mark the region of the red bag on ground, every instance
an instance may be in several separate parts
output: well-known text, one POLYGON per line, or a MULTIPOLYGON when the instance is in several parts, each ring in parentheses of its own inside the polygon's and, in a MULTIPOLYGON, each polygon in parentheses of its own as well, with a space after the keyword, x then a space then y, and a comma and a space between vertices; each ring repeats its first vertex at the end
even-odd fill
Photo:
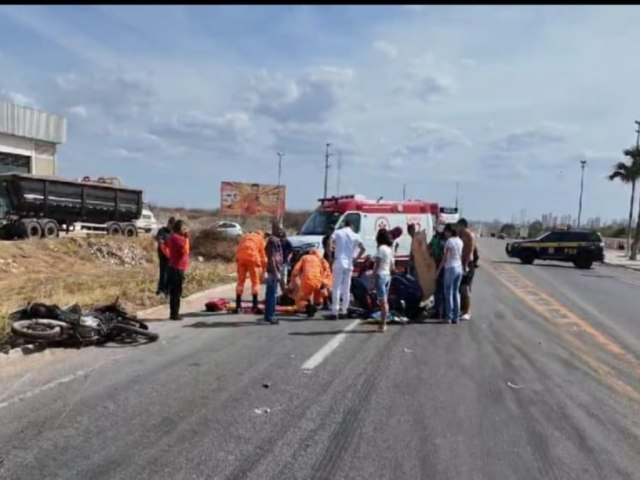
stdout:
POLYGON ((206 311, 210 312, 214 312, 225 311, 229 305, 229 301, 225 299, 221 298, 217 298, 210 301, 205 304, 206 311))

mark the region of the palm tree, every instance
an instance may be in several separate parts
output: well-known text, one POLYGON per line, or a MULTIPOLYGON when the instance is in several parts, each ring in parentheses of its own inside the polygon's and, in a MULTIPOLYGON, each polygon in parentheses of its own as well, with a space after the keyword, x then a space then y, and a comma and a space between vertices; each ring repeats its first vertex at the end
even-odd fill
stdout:
POLYGON ((636 260, 638 242, 640 241, 640 207, 633 244, 631 246, 631 228, 633 220, 636 186, 638 180, 640 180, 640 150, 636 147, 626 149, 623 153, 630 158, 630 163, 619 162, 613 167, 613 171, 607 178, 612 181, 618 180, 625 184, 631 184, 631 191, 630 206, 627 230, 627 251, 630 252, 630 259, 636 260))

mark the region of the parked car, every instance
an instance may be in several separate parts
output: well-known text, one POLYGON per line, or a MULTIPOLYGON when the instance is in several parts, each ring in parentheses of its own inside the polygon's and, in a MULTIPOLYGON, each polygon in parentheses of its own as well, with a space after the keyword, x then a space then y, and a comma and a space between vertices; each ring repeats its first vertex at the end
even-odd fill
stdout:
POLYGON ((222 221, 215 224, 213 228, 215 232, 221 235, 230 238, 235 238, 243 235, 242 227, 238 223, 222 221))
POLYGON ((143 209, 140 218, 134 221, 136 228, 140 231, 147 233, 151 233, 158 229, 158 225, 154 215, 151 211, 147 209, 143 209))

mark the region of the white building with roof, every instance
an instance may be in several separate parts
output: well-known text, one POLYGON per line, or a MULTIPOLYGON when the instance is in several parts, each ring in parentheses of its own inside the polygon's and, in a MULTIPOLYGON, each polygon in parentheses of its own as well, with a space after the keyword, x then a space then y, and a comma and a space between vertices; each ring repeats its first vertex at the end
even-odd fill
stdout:
POLYGON ((58 145, 65 143, 66 139, 67 122, 64 117, 22 106, 0 101, 0 174, 14 172, 41 175, 57 175, 56 153, 58 145))

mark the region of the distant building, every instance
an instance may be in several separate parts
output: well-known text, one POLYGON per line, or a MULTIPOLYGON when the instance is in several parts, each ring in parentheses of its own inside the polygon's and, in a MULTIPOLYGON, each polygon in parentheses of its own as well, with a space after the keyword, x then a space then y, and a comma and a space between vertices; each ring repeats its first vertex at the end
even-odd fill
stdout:
POLYGON ((58 145, 65 143, 66 139, 66 119, 60 116, 9 103, 0 101, 0 173, 9 173, 14 172, 41 175, 57 175, 57 165, 56 154, 58 145))
POLYGON ((542 223, 544 227, 546 227, 550 226, 550 216, 547 214, 543 214, 541 219, 541 223, 542 223))

